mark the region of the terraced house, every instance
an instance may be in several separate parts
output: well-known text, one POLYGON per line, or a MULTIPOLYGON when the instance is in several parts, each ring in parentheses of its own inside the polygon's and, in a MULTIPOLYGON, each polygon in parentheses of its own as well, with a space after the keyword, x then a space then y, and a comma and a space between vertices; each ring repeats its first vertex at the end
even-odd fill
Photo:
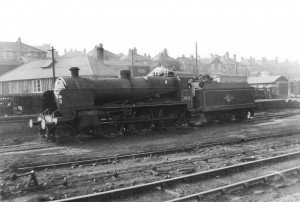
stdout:
POLYGON ((22 57, 41 59, 46 58, 47 52, 26 44, 21 41, 21 38, 17 38, 19 39, 15 42, 0 42, 0 76, 6 73, 7 72, 12 70, 19 66, 22 62, 22 57))

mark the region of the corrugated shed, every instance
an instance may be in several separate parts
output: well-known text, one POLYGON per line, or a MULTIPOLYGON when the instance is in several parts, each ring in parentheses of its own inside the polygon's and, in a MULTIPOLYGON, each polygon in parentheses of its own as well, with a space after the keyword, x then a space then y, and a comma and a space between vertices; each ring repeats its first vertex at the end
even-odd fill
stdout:
POLYGON ((287 80, 284 76, 278 75, 274 76, 270 76, 258 77, 248 77, 248 83, 251 84, 268 84, 277 82, 281 81, 282 82, 288 82, 288 78, 287 80))

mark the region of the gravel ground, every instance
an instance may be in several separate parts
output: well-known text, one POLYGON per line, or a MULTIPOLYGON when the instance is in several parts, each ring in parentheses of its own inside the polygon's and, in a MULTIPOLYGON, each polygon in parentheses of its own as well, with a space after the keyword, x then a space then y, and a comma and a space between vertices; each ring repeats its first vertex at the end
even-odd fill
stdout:
MULTIPOLYGON (((202 171, 226 165, 231 165, 241 162, 241 159, 250 158, 256 159, 289 152, 299 150, 299 136, 294 136, 280 139, 276 138, 253 142, 246 143, 242 145, 226 146, 217 146, 203 149, 192 152, 129 160, 117 162, 107 165, 99 165, 76 168, 71 168, 55 170, 50 169, 43 172, 37 172, 38 180, 43 184, 39 190, 30 189, 25 186, 29 179, 25 177, 15 182, 11 182, 4 179, 12 174, 12 167, 30 165, 36 165, 48 163, 64 162, 80 158, 95 157, 161 149, 171 148, 212 141, 221 137, 225 139, 238 138, 261 134, 267 134, 292 131, 299 129, 299 123, 300 115, 295 116, 282 119, 276 119, 259 123, 241 123, 215 124, 193 129, 180 129, 173 132, 154 132, 147 136, 135 136, 137 135, 124 136, 114 140, 96 139, 59 145, 53 145, 53 147, 36 150, 30 150, 22 152, 12 152, 0 154, 1 184, 1 192, 2 200, 15 201, 39 201, 85 194, 117 188, 181 175, 189 172, 202 171), (295 143, 290 146, 277 148, 276 145, 284 143, 295 143), (129 173, 121 174, 117 177, 112 176, 114 169, 119 173, 128 171, 129 173), (227 154, 232 157, 216 158, 210 158, 222 154, 227 154), (150 171, 153 166, 157 166, 157 172, 150 171), (139 168, 143 170, 140 172, 131 172, 139 168), (203 159, 192 163, 192 160, 201 158, 203 159), (62 184, 67 181, 67 186, 62 184), (261 149, 256 151, 249 150, 261 149)), ((42 140, 34 138, 34 141, 28 141, 24 143, 14 144, 16 146, 21 146, 34 143, 41 144, 42 140)))

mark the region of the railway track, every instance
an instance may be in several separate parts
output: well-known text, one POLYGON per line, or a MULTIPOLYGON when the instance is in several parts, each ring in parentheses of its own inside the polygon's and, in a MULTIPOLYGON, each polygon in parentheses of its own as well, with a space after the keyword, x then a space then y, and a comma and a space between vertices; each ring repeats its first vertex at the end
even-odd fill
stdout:
MULTIPOLYGON (((296 152, 287 154, 255 161, 240 164, 211 170, 202 172, 195 173, 178 177, 153 182, 124 188, 107 191, 99 193, 90 194, 81 196, 68 198, 67 199, 55 200, 58 202, 62 202, 71 201, 75 202, 84 201, 95 201, 111 199, 133 194, 139 194, 143 191, 156 189, 163 190, 169 186, 175 184, 190 183, 194 181, 199 180, 210 179, 211 177, 227 175, 233 173, 247 170, 251 168, 273 163, 300 158, 300 152, 296 152)), ((184 198, 174 199, 174 201, 179 200, 185 200, 196 197, 198 199, 208 194, 216 192, 226 193, 228 191, 239 186, 247 187, 253 183, 254 184, 258 181, 268 181, 272 177, 276 175, 281 175, 277 172, 274 174, 267 175, 241 182, 226 186, 218 189, 210 190, 209 191, 191 195, 184 198)), ((300 167, 293 168, 283 171, 285 173, 300 173, 300 167)))
POLYGON ((179 202, 195 200, 197 201, 200 200, 205 200, 205 198, 212 198, 212 194, 214 198, 220 196, 228 194, 230 194, 235 191, 254 186, 259 185, 266 184, 269 182, 277 181, 278 179, 282 179, 283 174, 284 175, 286 179, 287 177, 291 178, 296 176, 299 177, 300 171, 300 166, 296 167, 295 167, 278 172, 254 178, 225 186, 194 194, 183 197, 176 199, 166 201, 169 202, 179 202))
MULTIPOLYGON (((195 172, 194 167, 195 163, 198 162, 205 161, 210 162, 214 159, 216 159, 225 158, 230 159, 240 154, 240 150, 239 152, 236 152, 224 155, 212 156, 208 158, 204 157, 199 157, 189 158, 188 160, 184 159, 172 161, 165 162, 154 165, 156 166, 151 165, 141 166, 136 166, 132 169, 131 167, 125 169, 119 170, 114 170, 114 172, 110 172, 100 173, 96 176, 93 175, 86 178, 71 181, 72 184, 81 181, 81 182, 86 181, 86 182, 91 181, 92 181, 96 178, 98 180, 104 179, 106 178, 113 177, 117 174, 118 176, 136 173, 137 174, 143 172, 150 173, 154 171, 158 173, 159 173, 160 176, 166 175, 165 174, 169 175, 170 172, 176 175, 181 175, 182 171, 188 173, 195 172), (193 165, 193 168, 183 168, 180 166, 184 166, 188 164, 193 165), (181 170, 176 168, 181 167, 181 170), (177 174, 174 173, 175 170, 177 174), (155 167, 155 170, 152 169, 155 167)), ((244 150, 242 154, 250 153, 255 151, 264 150, 271 148, 274 149, 280 147, 286 147, 291 145, 295 143, 291 143, 289 144, 282 144, 274 146, 274 145, 257 149, 244 150)), ((62 183, 58 182, 60 183, 54 183, 43 188, 48 189, 61 185, 60 184, 62 183)), ((255 159, 255 158, 251 156, 251 160, 255 159)), ((244 157, 240 159, 243 161, 244 157)), ((224 165, 226 165, 225 162, 224 165)))
POLYGON ((276 114, 260 115, 256 115, 253 119, 249 119, 250 121, 255 120, 253 121, 262 120, 267 120, 273 118, 284 118, 296 115, 299 115, 300 113, 300 112, 290 112, 292 113, 276 114))
POLYGON ((270 135, 258 136, 251 137, 240 139, 242 138, 237 138, 225 141, 224 139, 218 140, 214 142, 203 143, 179 148, 166 149, 154 151, 146 152, 141 152, 132 154, 118 155, 98 158, 88 159, 83 160, 66 162, 62 163, 50 164, 45 165, 33 166, 22 167, 16 168, 16 172, 22 172, 30 170, 34 170, 37 171, 50 168, 60 168, 75 165, 77 166, 82 165, 97 163, 108 163, 119 160, 132 159, 136 158, 151 157, 157 155, 162 155, 178 153, 183 152, 189 152, 198 149, 220 145, 229 145, 243 143, 256 140, 260 140, 268 138, 284 137, 286 136, 299 135, 300 131, 293 131, 293 132, 274 134, 270 135))
POLYGON ((51 148, 57 146, 52 143, 40 143, 40 145, 37 145, 37 143, 33 143, 33 144, 13 145, 5 146, 1 146, 0 149, 0 154, 6 154, 16 152, 20 152, 33 150, 37 150, 51 148))

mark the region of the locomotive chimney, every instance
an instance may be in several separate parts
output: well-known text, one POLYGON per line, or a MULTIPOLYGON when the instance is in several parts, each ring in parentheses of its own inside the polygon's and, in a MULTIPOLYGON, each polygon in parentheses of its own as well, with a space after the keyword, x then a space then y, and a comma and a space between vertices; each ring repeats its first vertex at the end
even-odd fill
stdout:
POLYGON ((104 50, 103 45, 101 42, 98 47, 97 45, 97 60, 103 62, 104 58, 104 50))
POLYGON ((71 76, 74 78, 79 78, 79 70, 81 70, 77 67, 72 67, 69 69, 71 72, 71 76))

